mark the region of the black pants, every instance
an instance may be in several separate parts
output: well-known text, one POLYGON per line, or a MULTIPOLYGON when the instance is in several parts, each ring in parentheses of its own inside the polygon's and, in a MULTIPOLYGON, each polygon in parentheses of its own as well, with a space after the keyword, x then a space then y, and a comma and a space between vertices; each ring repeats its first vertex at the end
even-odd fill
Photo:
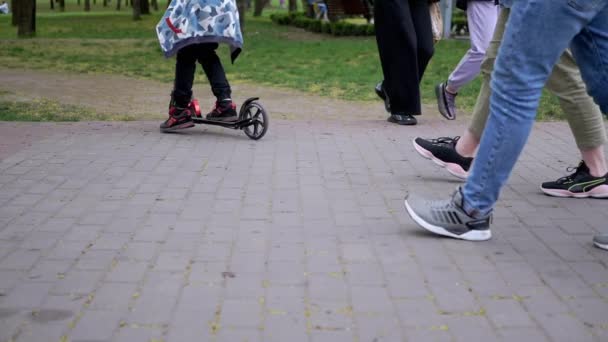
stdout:
POLYGON ((384 77, 384 86, 390 99, 392 113, 401 113, 415 115, 421 114, 420 83, 426 67, 434 52, 431 21, 429 11, 428 0, 374 0, 374 7, 376 38, 384 77))
POLYGON ((218 47, 218 43, 202 43, 187 46, 178 51, 176 60, 174 90, 172 96, 179 106, 185 106, 190 100, 192 96, 192 89, 196 68, 196 60, 201 64, 211 86, 213 93, 219 101, 231 97, 231 91, 230 86, 226 78, 224 69, 219 58, 215 52, 218 47))

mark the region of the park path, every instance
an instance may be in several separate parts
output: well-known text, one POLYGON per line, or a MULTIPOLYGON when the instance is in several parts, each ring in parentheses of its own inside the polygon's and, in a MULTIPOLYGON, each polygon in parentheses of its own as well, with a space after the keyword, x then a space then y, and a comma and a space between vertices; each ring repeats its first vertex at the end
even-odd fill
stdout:
MULTIPOLYGON (((5 69, 0 68, 0 90, 9 92, 5 97, 16 100, 43 98, 53 99, 66 104, 79 105, 92 109, 98 113, 123 114, 142 119, 157 119, 165 116, 172 85, 155 81, 130 78, 112 75, 65 74, 44 71, 5 69)), ((258 96, 269 112, 273 113, 273 118, 307 120, 330 119, 365 120, 386 118, 381 106, 381 102, 354 102, 320 97, 289 89, 282 89, 243 83, 232 84, 234 98, 239 104, 248 97, 258 96)), ((210 109, 213 103, 212 95, 208 86, 202 80, 200 74, 193 91, 204 109, 210 109)))
MULTIPOLYGON (((196 127, 179 134, 159 134, 157 121, 52 123, 0 123, 0 342, 64 341, 273 342, 530 341, 608 341, 608 253, 591 246, 591 236, 608 228, 606 201, 586 199, 556 199, 539 194, 538 183, 564 175, 565 168, 576 163, 579 155, 564 123, 538 123, 496 209, 491 241, 474 243, 438 238, 421 231, 403 211, 403 198, 409 191, 444 197, 460 183, 415 152, 410 141, 416 136, 446 136, 463 131, 464 121, 445 122, 429 110, 416 127, 402 127, 385 123, 381 103, 365 104, 308 97, 295 92, 240 85, 243 93, 261 93, 272 117, 269 133, 260 141, 251 141, 240 132, 213 127, 196 127), (327 118, 356 113, 351 120, 312 120, 311 111, 325 108, 327 118)), ((133 88, 164 109, 167 85, 122 78, 119 88, 111 76, 82 76, 0 71, 18 90, 59 101, 119 110, 133 88), (98 100, 90 99, 91 89, 98 89, 98 100), (121 93, 112 101, 108 94, 121 93)))

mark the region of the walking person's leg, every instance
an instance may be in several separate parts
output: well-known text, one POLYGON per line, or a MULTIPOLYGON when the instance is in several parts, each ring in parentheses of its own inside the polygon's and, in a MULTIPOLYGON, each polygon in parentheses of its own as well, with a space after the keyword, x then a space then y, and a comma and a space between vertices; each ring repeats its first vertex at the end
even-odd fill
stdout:
MULTIPOLYGON (((600 107, 603 112, 608 115, 608 5, 606 5, 601 15, 595 18, 586 29, 583 30, 572 42, 571 46, 574 56, 581 66, 581 72, 587 86, 588 91, 600 107)), ((604 228, 607 233, 595 235, 593 241, 597 247, 608 250, 608 228, 604 228)))
MULTIPOLYGON (((396 0, 375 0, 374 7, 376 40, 383 72, 384 80, 380 87, 381 94, 387 97, 386 101, 390 101, 390 108, 391 116, 398 124, 414 125, 418 121, 411 115, 417 115, 421 113, 419 81, 419 72, 416 31, 414 26, 410 9, 410 1, 396 0)), ((426 0, 413 0, 426 2, 426 0)))
POLYGON ((469 1, 467 8, 467 20, 469 28, 470 40, 471 46, 450 75, 446 83, 442 83, 436 86, 436 92, 438 104, 438 109, 443 116, 451 120, 456 118, 457 113, 456 96, 460 88, 467 84, 479 75, 481 64, 486 54, 486 51, 491 42, 497 22, 499 14, 499 7, 492 2, 482 1, 469 1))
MULTIPOLYGON (((546 88, 558 97, 561 107, 564 112, 579 148, 583 162, 569 178, 576 178, 580 182, 596 181, 607 173, 607 168, 604 151, 604 145, 607 140, 601 112, 587 92, 579 70, 570 52, 566 51, 562 55, 553 70, 546 84, 546 88)), ((462 137, 437 139, 427 139, 417 138, 414 142, 417 151, 427 158, 436 159, 436 163, 444 165, 449 172, 459 178, 466 179, 472 160, 475 154, 489 114, 490 78, 496 56, 508 17, 509 9, 503 9, 499 18, 494 35, 481 68, 484 78, 470 125, 464 132, 462 137)), ((600 185, 590 188, 576 188, 574 193, 564 181, 568 180, 563 177, 556 181, 542 183, 541 188, 547 195, 586 197, 592 196, 601 197, 608 195, 607 185, 600 185)))
POLYGON ((426 69, 434 53, 434 45, 431 18, 429 14, 429 10, 428 1, 410 1, 410 10, 417 40, 416 43, 416 47, 418 66, 418 83, 420 84, 426 69))
MULTIPOLYGON (((406 201, 406 208, 415 221, 425 228, 438 234, 469 240, 481 240, 490 238, 489 221, 493 207, 524 146, 532 126, 543 86, 560 55, 572 40, 597 16, 608 22, 608 0, 599 0, 589 4, 578 5, 575 0, 560 2, 545 0, 531 0, 524 2, 514 2, 504 38, 492 77, 492 92, 490 104, 490 114, 471 173, 464 186, 455 193, 450 201, 429 201, 413 196, 406 201), (446 211, 450 214, 438 218, 437 213, 446 211), (544 13, 545 20, 537 20, 538 13, 544 13)), ((597 29, 595 35, 608 36, 608 32, 597 29)), ((594 62, 579 59, 581 65, 594 62)))

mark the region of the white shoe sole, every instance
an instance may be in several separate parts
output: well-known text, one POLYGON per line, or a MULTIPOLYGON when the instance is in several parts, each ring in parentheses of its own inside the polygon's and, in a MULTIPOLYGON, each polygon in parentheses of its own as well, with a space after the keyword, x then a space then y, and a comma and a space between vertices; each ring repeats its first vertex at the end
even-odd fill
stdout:
POLYGON ((482 231, 476 230, 472 230, 466 233, 459 235, 450 232, 442 227, 436 226, 429 223, 417 215, 414 210, 410 206, 406 199, 404 202, 406 210, 412 219, 418 224, 425 229, 433 233, 440 235, 454 238, 463 240, 474 241, 483 241, 491 239, 491 233, 490 229, 482 231))
POLYGON ((594 245, 599 248, 604 250, 608 250, 608 244, 602 244, 594 241, 594 245))
POLYGON ((602 185, 595 188, 590 191, 582 193, 574 193, 567 190, 551 189, 545 189, 540 187, 541 191, 547 195, 555 197, 568 198, 608 198, 608 185, 602 185))
POLYGON ((446 163, 437 158, 431 153, 416 143, 415 138, 412 142, 416 151, 424 158, 433 161, 437 165, 441 167, 446 169, 451 175, 461 180, 466 180, 468 176, 468 172, 463 169, 460 165, 452 163, 446 163))

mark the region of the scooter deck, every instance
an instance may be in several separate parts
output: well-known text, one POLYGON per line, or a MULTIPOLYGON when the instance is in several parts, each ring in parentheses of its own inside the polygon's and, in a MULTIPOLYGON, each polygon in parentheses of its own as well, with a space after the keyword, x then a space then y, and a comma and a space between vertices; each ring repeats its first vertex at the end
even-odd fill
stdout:
POLYGON ((195 124, 202 124, 219 126, 227 128, 239 129, 247 126, 251 125, 251 119, 243 119, 235 121, 221 121, 204 119, 204 118, 193 117, 192 120, 195 124))

